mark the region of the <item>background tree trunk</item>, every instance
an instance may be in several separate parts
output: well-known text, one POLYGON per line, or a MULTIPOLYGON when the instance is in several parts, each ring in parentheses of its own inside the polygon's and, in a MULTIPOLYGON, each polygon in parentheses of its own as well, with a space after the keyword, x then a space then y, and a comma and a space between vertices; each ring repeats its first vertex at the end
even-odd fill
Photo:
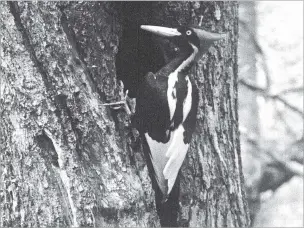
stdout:
MULTIPOLYGON (((239 98, 239 106, 238 108, 240 128, 243 135, 240 140, 241 141, 243 169, 247 196, 250 212, 251 221, 253 220, 256 213, 259 210, 260 202, 258 190, 258 182, 261 177, 262 171, 261 157, 259 145, 260 136, 259 115, 259 109, 257 101, 258 96, 256 92, 251 90, 241 83, 238 90, 239 98)), ((239 49, 239 59, 238 63, 239 67, 239 81, 245 80, 250 82, 253 84, 257 84, 257 60, 259 52, 258 51, 258 46, 256 34, 257 27, 256 2, 252 1, 243 1, 239 3, 239 49)))
MULTIPOLYGON (((114 110, 102 104, 122 99, 122 86, 116 79, 115 57, 118 51, 125 18, 121 15, 123 4, 112 2, 57 2, 39 2, 35 3, 15 2, 0 2, 1 31, 0 109, 1 113, 0 132, 1 151, 0 180, 0 226, 159 226, 154 203, 154 195, 143 156, 139 140, 134 137, 130 123, 130 116, 122 110, 114 110)), ((238 126, 237 103, 237 45, 238 29, 237 6, 236 2, 141 2, 141 7, 148 9, 140 13, 144 23, 172 26, 179 24, 198 24, 203 15, 202 24, 208 31, 226 32, 230 35, 226 42, 221 42, 213 46, 208 54, 200 60, 192 72, 200 92, 200 100, 197 126, 190 150, 182 168, 181 194, 180 201, 181 208, 179 223, 186 226, 219 227, 226 226, 245 227, 249 221, 244 193, 238 126), (226 170, 220 160, 220 153, 228 169, 226 170)))

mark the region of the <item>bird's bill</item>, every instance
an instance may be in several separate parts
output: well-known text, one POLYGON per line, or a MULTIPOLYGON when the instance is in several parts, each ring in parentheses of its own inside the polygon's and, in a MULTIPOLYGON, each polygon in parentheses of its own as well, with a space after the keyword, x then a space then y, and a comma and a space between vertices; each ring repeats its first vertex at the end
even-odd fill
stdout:
POLYGON ((169 37, 180 36, 181 34, 177 29, 173 28, 164 27, 160 26, 142 25, 141 24, 141 29, 151 32, 157 35, 165 37, 169 37))
POLYGON ((214 33, 206 31, 201 29, 193 28, 194 31, 197 35, 200 40, 203 40, 208 42, 209 41, 213 42, 216 41, 223 39, 226 39, 227 35, 227 34, 214 33))

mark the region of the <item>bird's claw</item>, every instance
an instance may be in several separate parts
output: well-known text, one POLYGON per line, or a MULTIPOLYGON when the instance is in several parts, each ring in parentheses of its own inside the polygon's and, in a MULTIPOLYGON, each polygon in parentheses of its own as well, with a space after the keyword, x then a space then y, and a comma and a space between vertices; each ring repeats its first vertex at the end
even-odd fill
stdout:
POLYGON ((112 109, 117 110, 121 109, 123 108, 126 112, 129 115, 133 114, 132 113, 129 107, 127 102, 128 96, 128 90, 127 90, 125 95, 123 99, 120 101, 108 103, 101 104, 105 106, 110 106, 112 109))

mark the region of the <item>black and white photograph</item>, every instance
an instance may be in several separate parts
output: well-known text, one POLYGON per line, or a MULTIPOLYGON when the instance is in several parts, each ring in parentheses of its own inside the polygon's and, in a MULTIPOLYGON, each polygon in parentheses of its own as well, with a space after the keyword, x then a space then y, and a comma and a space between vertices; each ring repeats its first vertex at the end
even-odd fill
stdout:
POLYGON ((303 1, 0 1, 0 227, 196 227, 211 228, 234 227, 303 227, 304 134, 303 129, 303 1))

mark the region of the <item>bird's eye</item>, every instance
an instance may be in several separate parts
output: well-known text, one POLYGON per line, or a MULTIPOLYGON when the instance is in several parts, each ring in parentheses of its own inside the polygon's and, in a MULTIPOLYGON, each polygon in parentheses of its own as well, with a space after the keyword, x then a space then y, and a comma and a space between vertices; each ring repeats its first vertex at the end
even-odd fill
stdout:
POLYGON ((192 32, 193 31, 190 30, 186 31, 186 35, 188 35, 188 36, 192 34, 192 32))

